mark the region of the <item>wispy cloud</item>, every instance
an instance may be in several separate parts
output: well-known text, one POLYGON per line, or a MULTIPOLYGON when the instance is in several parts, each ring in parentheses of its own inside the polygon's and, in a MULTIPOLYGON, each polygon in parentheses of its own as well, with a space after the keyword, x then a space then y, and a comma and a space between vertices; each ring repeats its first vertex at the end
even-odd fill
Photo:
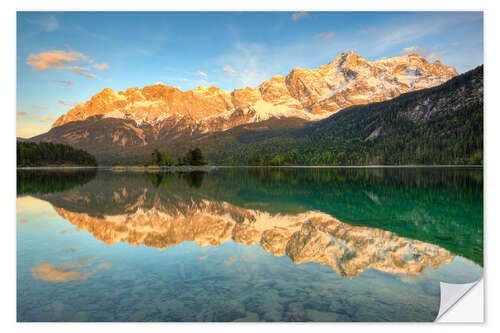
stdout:
POLYGON ((57 103, 69 106, 75 106, 81 103, 78 102, 70 101, 68 101, 70 100, 57 99, 57 103))
POLYGON ((24 116, 28 114, 26 113, 28 112, 18 111, 17 110, 16 115, 20 116, 24 116))
POLYGON ((285 74, 295 66, 300 66, 306 62, 299 59, 311 59, 312 54, 314 58, 323 53, 315 52, 319 46, 315 44, 332 44, 330 43, 319 43, 311 41, 305 42, 294 43, 290 45, 268 47, 257 43, 244 43, 240 42, 234 43, 231 51, 215 59, 215 64, 221 66, 226 75, 220 78, 223 82, 220 83, 231 87, 254 86, 259 85, 265 80, 276 74, 285 74))
POLYGON ((367 27, 369 28, 364 28, 360 29, 359 33, 362 34, 362 35, 376 32, 378 30, 374 27, 367 27))
POLYGON ((464 25, 477 20, 482 19, 482 15, 471 15, 467 13, 462 14, 431 16, 420 19, 411 19, 403 22, 401 21, 389 25, 376 31, 377 44, 380 49, 385 49, 394 46, 418 41, 423 38, 458 25, 464 25))
POLYGON ((43 117, 44 120, 49 121, 53 121, 57 119, 57 117, 53 116, 47 116, 43 117))
POLYGON ((259 78, 260 76, 260 74, 258 72, 247 69, 245 69, 240 73, 240 77, 244 80, 250 81, 250 80, 259 78))
POLYGON ((309 13, 303 11, 301 12, 296 12, 292 14, 292 20, 295 21, 306 18, 308 18, 310 17, 309 13))
POLYGON ((111 38, 109 36, 101 34, 102 33, 95 33, 84 28, 80 26, 74 26, 75 33, 76 32, 80 34, 84 37, 94 40, 109 41, 111 38))
POLYGON ((330 39, 334 37, 334 32, 332 31, 328 32, 325 32, 317 34, 313 37, 316 39, 319 39, 326 40, 330 39))
POLYGON ((71 81, 59 80, 53 80, 53 82, 59 85, 69 87, 74 85, 75 84, 71 81))
POLYGON ((198 71, 196 74, 200 76, 207 77, 209 76, 205 73, 201 71, 198 71))
POLYGON ((429 61, 433 61, 437 59, 438 57, 437 53, 432 52, 425 48, 418 46, 410 46, 412 47, 407 47, 402 50, 401 49, 400 55, 404 55, 417 54, 423 57, 427 60, 429 61))
POLYGON ((38 105, 34 104, 33 105, 32 103, 31 108, 36 109, 40 109, 44 110, 49 108, 47 107, 38 105))
POLYGON ((57 19, 53 16, 42 16, 44 17, 32 18, 26 18, 26 21, 32 24, 38 25, 42 27, 45 31, 49 32, 57 30, 59 28, 59 24, 57 19))
POLYGON ((393 29, 391 33, 387 34, 382 34, 380 38, 381 46, 386 47, 398 44, 407 42, 410 40, 415 40, 423 37, 432 33, 436 29, 436 25, 428 25, 424 26, 420 25, 412 25, 396 28, 393 29))
POLYGON ((256 79, 260 78, 262 76, 256 71, 251 69, 245 68, 239 71, 237 71, 232 67, 229 65, 227 65, 223 67, 223 71, 229 75, 238 78, 242 83, 247 84, 253 83, 256 79))
POLYGON ((26 64, 30 65, 33 68, 39 70, 45 70, 53 67, 61 69, 68 69, 68 64, 77 62, 82 61, 88 61, 88 57, 79 52, 71 50, 67 51, 59 50, 51 50, 53 51, 42 52, 38 54, 30 54, 27 59, 26 64))
POLYGON ((94 64, 93 67, 101 71, 108 69, 109 69, 109 65, 108 65, 104 63, 102 64, 94 64))
MULTIPOLYGON (((97 78, 97 75, 96 75, 92 73, 83 72, 82 70, 74 70, 74 73, 78 75, 93 79, 97 78)), ((83 70, 85 70, 84 68, 83 70)))
MULTIPOLYGON (((27 58, 26 64, 30 65, 34 70, 46 70, 51 68, 55 68, 63 70, 68 70, 72 71, 76 74, 90 78, 97 78, 95 74, 84 72, 90 69, 75 64, 82 62, 92 63, 94 61, 87 56, 79 52, 69 49, 68 51, 58 50, 54 50, 38 53, 40 54, 30 54, 27 58)), ((104 64, 99 66, 108 66, 104 64)))

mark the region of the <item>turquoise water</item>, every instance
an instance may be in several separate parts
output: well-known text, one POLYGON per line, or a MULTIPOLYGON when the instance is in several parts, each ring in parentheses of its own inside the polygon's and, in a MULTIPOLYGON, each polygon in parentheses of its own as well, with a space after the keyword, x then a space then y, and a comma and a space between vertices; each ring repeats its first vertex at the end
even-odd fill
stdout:
POLYGON ((483 187, 482 169, 421 168, 381 169, 307 169, 227 168, 204 173, 147 173, 100 171, 18 171, 17 226, 17 321, 433 321, 439 310, 439 282, 464 283, 475 281, 482 276, 483 250, 483 187))

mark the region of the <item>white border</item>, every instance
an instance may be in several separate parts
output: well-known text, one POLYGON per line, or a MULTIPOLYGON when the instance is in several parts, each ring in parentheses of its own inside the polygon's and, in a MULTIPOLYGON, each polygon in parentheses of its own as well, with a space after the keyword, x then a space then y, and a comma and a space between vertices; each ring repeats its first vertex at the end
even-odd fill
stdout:
POLYGON ((338 330, 386 332, 390 331, 421 332, 423 325, 427 331, 450 329, 456 332, 471 331, 499 326, 498 305, 494 295, 500 295, 498 284, 494 282, 500 267, 495 261, 490 266, 488 258, 495 258, 498 253, 500 216, 498 210, 494 212, 494 207, 498 205, 500 184, 499 177, 500 169, 498 152, 500 119, 500 110, 498 99, 500 50, 498 44, 500 28, 500 17, 498 11, 498 1, 464 1, 460 0, 450 1, 423 0, 406 2, 398 0, 384 1, 359 0, 355 1, 330 1, 310 0, 306 1, 290 0, 272 4, 269 0, 253 0, 239 3, 233 0, 185 1, 174 2, 141 0, 137 1, 124 0, 118 1, 87 0, 83 1, 51 0, 38 1, 34 0, 14 1, 2 1, 1 20, 2 50, 0 54, 2 61, 2 128, 0 132, 3 151, 1 201, 6 212, 0 222, 2 226, 2 297, 0 310, 2 331, 23 330, 41 332, 63 332, 108 331, 115 328, 125 332, 135 332, 140 329, 149 332, 164 332, 168 330, 202 330, 206 332, 234 331, 243 332, 282 330, 301 332, 305 330, 326 331, 338 330), (15 240, 15 162, 16 56, 16 10, 224 10, 361 10, 365 11, 376 10, 484 10, 485 42, 485 214, 485 255, 486 325, 428 324, 281 324, 251 324, 247 325, 221 324, 70 324, 15 324, 15 268, 16 253, 15 240))

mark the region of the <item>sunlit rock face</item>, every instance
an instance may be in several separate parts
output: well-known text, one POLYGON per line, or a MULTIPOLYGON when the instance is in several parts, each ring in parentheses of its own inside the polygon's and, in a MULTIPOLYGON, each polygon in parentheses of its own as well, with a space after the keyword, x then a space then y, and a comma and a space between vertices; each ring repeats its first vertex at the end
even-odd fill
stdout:
MULTIPOLYGON (((161 84, 147 86, 142 89, 130 88, 124 91, 117 92, 107 88, 93 96, 89 101, 79 104, 62 116, 53 124, 53 128, 72 122, 85 120, 91 117, 98 116, 106 118, 129 119, 134 126, 149 125, 156 128, 156 133, 161 133, 162 128, 168 127, 191 131, 208 132, 226 130, 239 125, 261 121, 271 118, 295 117, 307 120, 315 120, 327 117, 340 110, 351 106, 387 100, 407 92, 440 85, 458 74, 453 67, 443 65, 438 61, 430 63, 422 57, 416 54, 383 59, 371 62, 352 52, 346 52, 341 54, 330 63, 315 69, 295 68, 285 77, 277 75, 265 81, 258 87, 247 87, 228 92, 214 86, 197 88, 186 93, 174 87, 161 84)), ((140 138, 147 141, 146 137, 140 138)))
MULTIPOLYGON (((139 197, 136 203, 128 205, 122 214, 93 216, 82 212, 73 212, 67 209, 54 206, 58 214, 80 229, 92 233, 94 237, 110 245, 120 242, 124 242, 134 245, 143 245, 163 249, 188 241, 204 246, 216 246, 231 240, 245 245, 260 245, 266 251, 276 256, 288 256, 295 264, 313 262, 330 267, 340 275, 350 277, 358 276, 368 269, 375 269, 383 272, 416 275, 428 267, 436 267, 453 261, 454 255, 438 246, 397 236, 393 233, 379 229, 354 226, 344 223, 330 215, 317 211, 311 211, 295 214, 271 214, 261 210, 241 208, 226 202, 209 200, 193 201, 185 200, 162 202, 158 196, 153 199, 153 207, 143 209, 144 197, 139 197)), ((113 200, 120 200, 128 194, 122 190, 113 200)))

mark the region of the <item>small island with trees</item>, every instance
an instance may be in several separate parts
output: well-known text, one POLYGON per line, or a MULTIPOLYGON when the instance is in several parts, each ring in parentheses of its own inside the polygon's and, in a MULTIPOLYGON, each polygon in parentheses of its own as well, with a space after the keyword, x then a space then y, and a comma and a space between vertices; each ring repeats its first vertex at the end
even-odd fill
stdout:
MULTIPOLYGON (((205 160, 200 148, 196 147, 188 150, 186 154, 182 157, 175 157, 168 152, 163 152, 158 149, 154 149, 150 156, 147 156, 142 163, 144 167, 151 171, 161 170, 178 171, 207 171, 213 167, 206 165, 208 164, 205 160)), ((114 169, 117 170, 125 167, 114 166, 114 169)), ((138 168, 136 167, 132 169, 138 168)))
POLYGON ((193 149, 189 149, 185 156, 176 158, 168 152, 162 152, 155 148, 150 157, 147 157, 144 161, 144 166, 164 166, 168 167, 175 166, 202 166, 207 165, 202 154, 201 149, 197 147, 193 149))

